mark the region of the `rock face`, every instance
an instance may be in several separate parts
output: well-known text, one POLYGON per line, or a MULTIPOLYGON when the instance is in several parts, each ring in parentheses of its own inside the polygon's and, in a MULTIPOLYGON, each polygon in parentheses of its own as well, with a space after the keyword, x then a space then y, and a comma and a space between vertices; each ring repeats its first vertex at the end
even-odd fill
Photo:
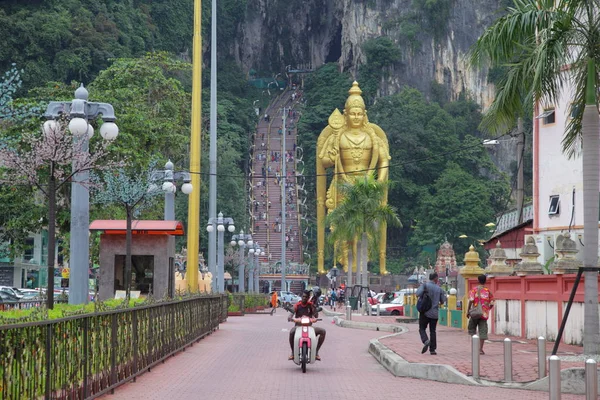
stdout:
POLYGON ((506 2, 502 0, 438 0, 435 7, 447 7, 447 17, 437 24, 427 19, 427 12, 413 5, 413 0, 253 0, 248 1, 245 20, 239 28, 237 37, 231 50, 237 60, 247 71, 251 69, 262 71, 285 71, 287 65, 293 68, 303 65, 316 68, 327 62, 339 62, 341 68, 356 75, 358 67, 367 60, 362 47, 367 40, 384 35, 393 40, 402 53, 402 60, 389 68, 381 86, 382 94, 393 94, 407 84, 429 94, 433 80, 445 86, 451 99, 455 99, 462 93, 467 93, 485 108, 493 97, 493 88, 486 80, 487 71, 473 71, 466 63, 465 54, 487 26, 500 16, 506 2), (413 28, 407 30, 407 23, 413 28))

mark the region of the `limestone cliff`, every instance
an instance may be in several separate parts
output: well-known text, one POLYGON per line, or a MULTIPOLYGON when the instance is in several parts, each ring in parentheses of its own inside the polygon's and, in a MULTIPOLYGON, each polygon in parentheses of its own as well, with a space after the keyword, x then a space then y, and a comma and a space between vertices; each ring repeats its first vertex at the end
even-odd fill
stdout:
POLYGON ((507 3, 502 0, 439 0, 431 2, 420 0, 250 0, 247 7, 245 20, 240 27, 231 51, 239 63, 246 69, 285 71, 286 66, 311 65, 314 69, 327 62, 338 62, 342 68, 356 74, 359 66, 367 60, 361 45, 367 40, 384 35, 392 39, 402 52, 401 61, 390 67, 381 85, 382 94, 393 94, 406 84, 415 87, 428 94, 433 81, 444 84, 452 100, 465 91, 484 107, 488 105, 493 95, 493 90, 486 80, 486 72, 474 71, 466 65, 465 55, 469 48, 488 25, 500 15, 500 11, 507 3), (417 7, 417 3, 435 5, 432 14, 445 7, 446 12, 442 21, 428 20, 426 13, 417 7))

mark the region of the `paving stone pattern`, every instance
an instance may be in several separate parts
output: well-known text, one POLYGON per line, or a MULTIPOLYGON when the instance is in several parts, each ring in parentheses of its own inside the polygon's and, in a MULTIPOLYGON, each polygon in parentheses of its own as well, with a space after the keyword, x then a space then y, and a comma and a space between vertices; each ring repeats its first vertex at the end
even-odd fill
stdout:
MULTIPOLYGON (((332 324, 332 319, 326 316, 320 324, 327 329, 327 339, 321 352, 323 360, 315 365, 308 365, 306 374, 302 373, 299 367, 286 359, 289 353, 288 334, 291 324, 286 321, 287 314, 279 310, 274 316, 264 315, 247 315, 243 317, 229 317, 219 330, 183 352, 178 354, 139 377, 135 383, 131 382, 116 389, 115 394, 103 396, 105 400, 132 399, 200 399, 221 400, 240 399, 249 400, 319 398, 342 400, 398 398, 411 399, 451 398, 460 399, 548 399, 548 393, 489 387, 474 387, 407 378, 395 378, 367 352, 369 340, 383 336, 381 332, 344 328, 332 324)), ((420 354, 419 342, 411 331, 404 342, 396 342, 405 346, 406 354, 420 354)), ((440 332, 439 362, 448 362, 446 348, 452 347, 447 333, 440 332)), ((562 400, 581 399, 584 396, 562 395, 562 400)), ((431 356, 423 358, 431 362, 431 356)))
MULTIPOLYGON (((466 375, 472 376, 471 355, 471 337, 464 331, 456 328, 441 326, 437 326, 437 355, 421 354, 422 347, 418 330, 418 323, 402 324, 409 332, 381 339, 380 343, 392 350, 408 362, 419 363, 433 363, 450 365, 466 375)), ((529 382, 538 380, 537 341, 511 337, 513 354, 513 382, 529 382)), ((484 346, 485 355, 480 355, 480 377, 489 380, 499 382, 504 381, 504 343, 505 336, 490 335, 484 346)), ((583 347, 561 344, 557 353, 558 357, 581 355, 583 347)), ((390 323, 394 323, 393 317, 382 317, 353 315, 352 321, 390 323)), ((561 361, 561 369, 576 367, 584 367, 584 362, 561 361)), ((546 342, 547 357, 551 355, 554 342, 546 342)))

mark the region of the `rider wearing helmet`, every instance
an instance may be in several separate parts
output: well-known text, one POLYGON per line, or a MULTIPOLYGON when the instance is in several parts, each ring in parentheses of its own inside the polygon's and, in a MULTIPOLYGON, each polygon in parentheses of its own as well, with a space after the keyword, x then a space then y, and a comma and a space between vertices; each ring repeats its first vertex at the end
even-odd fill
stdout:
POLYGON ((320 302, 320 298, 322 294, 320 287, 316 286, 315 285, 312 289, 312 297, 309 301, 315 305, 315 307, 318 307, 320 302))
MULTIPOLYGON (((316 322, 318 315, 318 307, 319 306, 308 300, 311 298, 311 291, 305 290, 302 295, 302 300, 294 305, 293 316, 288 317, 288 321, 290 321, 294 318, 300 318, 304 316, 307 316, 311 318, 311 322, 316 322)), ((325 339, 326 333, 325 329, 313 326, 315 334, 318 338, 318 340, 315 359, 320 361, 319 351, 325 339)), ((289 341, 292 352, 288 359, 293 361, 294 357, 294 340, 296 328, 290 330, 289 341)), ((297 321, 296 326, 301 325, 297 321)), ((319 296, 320 294, 320 288, 319 290, 319 296)), ((314 292, 313 297, 314 299, 314 292)))

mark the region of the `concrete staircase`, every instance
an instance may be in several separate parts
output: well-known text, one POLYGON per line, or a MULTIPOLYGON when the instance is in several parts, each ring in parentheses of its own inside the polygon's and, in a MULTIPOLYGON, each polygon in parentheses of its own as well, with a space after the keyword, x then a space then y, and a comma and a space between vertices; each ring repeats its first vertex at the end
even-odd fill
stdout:
MULTIPOLYGON (((252 202, 252 227, 251 232, 255 241, 265 250, 265 256, 261 256, 260 260, 263 265, 263 274, 275 274, 277 270, 273 265, 281 260, 282 249, 286 248, 286 263, 302 263, 302 240, 299 215, 295 152, 296 146, 298 113, 293 108, 297 104, 300 93, 287 88, 265 111, 269 118, 265 120, 264 113, 260 116, 254 140, 251 169, 252 188, 250 195, 252 202), (285 188, 286 233, 282 241, 282 184, 285 188), (287 177, 282 177, 283 162, 286 161, 287 177), (283 108, 286 108, 286 128, 283 127, 283 108), (282 137, 285 131, 285 149, 282 149, 282 137), (286 241, 288 246, 281 246, 286 241)), ((305 287, 303 282, 294 282, 291 291, 299 292, 305 287)))

